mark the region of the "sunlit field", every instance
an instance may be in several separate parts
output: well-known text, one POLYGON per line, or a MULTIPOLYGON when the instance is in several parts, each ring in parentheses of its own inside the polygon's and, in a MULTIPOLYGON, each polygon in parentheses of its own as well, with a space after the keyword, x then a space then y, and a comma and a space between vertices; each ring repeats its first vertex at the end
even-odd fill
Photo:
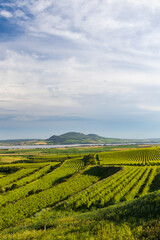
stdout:
POLYGON ((160 147, 156 147, 122 146, 117 148, 113 147, 74 148, 60 149, 14 150, 1 150, 0 156, 0 239, 158 239, 160 235, 160 158, 160 147))

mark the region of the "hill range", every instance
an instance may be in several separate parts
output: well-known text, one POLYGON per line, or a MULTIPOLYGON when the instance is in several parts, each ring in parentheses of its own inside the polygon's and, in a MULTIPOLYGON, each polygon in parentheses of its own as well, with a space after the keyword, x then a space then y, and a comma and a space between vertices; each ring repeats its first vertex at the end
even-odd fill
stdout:
POLYGON ((110 138, 102 137, 96 134, 85 134, 77 132, 69 132, 59 135, 54 135, 50 137, 47 139, 20 139, 4 140, 0 140, 0 145, 26 145, 60 145, 79 144, 124 144, 135 143, 139 144, 156 143, 160 143, 160 138, 138 139, 130 139, 114 138, 110 138))

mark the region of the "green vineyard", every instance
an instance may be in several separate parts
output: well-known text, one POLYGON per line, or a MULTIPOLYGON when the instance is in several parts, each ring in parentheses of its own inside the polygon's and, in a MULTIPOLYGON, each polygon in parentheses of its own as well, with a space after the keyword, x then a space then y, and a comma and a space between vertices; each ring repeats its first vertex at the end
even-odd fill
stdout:
POLYGON ((95 185, 76 195, 65 202, 64 207, 66 208, 70 208, 75 210, 85 208, 89 208, 93 206, 98 207, 102 207, 106 206, 122 201, 130 200, 136 197, 138 197, 148 193, 149 188, 156 173, 156 167, 125 167, 123 170, 108 179, 100 181, 95 185))
POLYGON ((156 147, 151 147, 153 148, 143 149, 139 149, 120 151, 114 152, 110 152, 100 153, 99 155, 101 162, 101 164, 113 164, 132 165, 159 165, 160 163, 160 148, 156 147))
MULTIPOLYGON (((48 216, 65 212, 68 216, 71 212, 78 215, 84 213, 84 214, 96 211, 101 211, 124 204, 129 204, 133 201, 147 197, 152 193, 156 193, 155 197, 160 195, 160 152, 159 147, 153 147, 149 148, 135 149, 104 152, 90 154, 92 153, 77 155, 61 155, 47 156, 45 162, 45 155, 41 156, 25 157, 28 161, 24 160, 24 155, 21 162, 19 159, 9 163, 5 161, 1 162, 0 169, 0 239, 31 239, 28 236, 24 238, 14 234, 14 238, 11 233, 6 234, 7 228, 11 229, 13 225, 26 221, 31 218, 36 219, 37 213, 43 218, 42 211, 47 211, 48 216)), ((52 228, 53 220, 49 223, 52 228)), ((41 239, 38 234, 36 239, 41 239)), ((23 231, 27 231, 23 226, 23 231)), ((99 237, 94 239, 101 239, 99 237)), ((74 239, 80 239, 75 237, 74 239)), ((72 237, 67 239, 72 239, 72 237)))

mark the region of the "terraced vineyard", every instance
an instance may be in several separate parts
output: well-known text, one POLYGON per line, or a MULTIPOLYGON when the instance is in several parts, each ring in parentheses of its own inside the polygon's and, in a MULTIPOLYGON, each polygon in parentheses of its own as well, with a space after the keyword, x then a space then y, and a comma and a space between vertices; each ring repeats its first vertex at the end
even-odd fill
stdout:
MULTIPOLYGON (((74 211, 78 212, 86 211, 90 211, 94 209, 102 209, 111 205, 115 205, 119 203, 131 201, 145 196, 155 189, 159 191, 160 185, 158 181, 160 182, 159 150, 158 146, 153 148, 97 153, 86 155, 82 154, 81 156, 72 155, 72 157, 58 156, 57 159, 50 161, 52 157, 47 157, 45 162, 45 156, 33 158, 33 163, 29 162, 8 163, 0 165, 0 229, 2 230, 14 224, 32 216, 40 211, 50 207, 50 211, 63 211, 67 212, 74 211)), ((0 239, 3 239, 1 235, 0 239)))

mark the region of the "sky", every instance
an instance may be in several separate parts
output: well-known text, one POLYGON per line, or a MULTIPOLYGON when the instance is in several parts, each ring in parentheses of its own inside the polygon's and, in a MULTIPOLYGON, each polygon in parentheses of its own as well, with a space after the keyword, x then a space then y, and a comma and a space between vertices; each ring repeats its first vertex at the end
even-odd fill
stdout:
POLYGON ((160 1, 156 0, 149 1, 145 0, 94 0, 90 1, 80 0, 0 0, 0 139, 31 138, 45 138, 71 131, 87 133, 95 133, 105 137, 136 138, 160 138, 160 1))

